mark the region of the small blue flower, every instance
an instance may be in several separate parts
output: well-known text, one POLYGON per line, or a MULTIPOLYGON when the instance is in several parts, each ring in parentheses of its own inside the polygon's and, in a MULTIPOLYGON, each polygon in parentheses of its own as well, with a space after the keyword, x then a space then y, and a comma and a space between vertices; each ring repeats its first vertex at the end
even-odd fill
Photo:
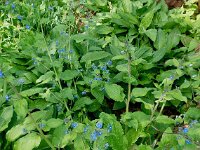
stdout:
POLYGON ((84 133, 86 133, 88 131, 89 127, 88 124, 84 129, 84 133))
POLYGON ((71 125, 72 128, 76 128, 78 125, 79 124, 75 122, 74 121, 71 125))
POLYGON ((8 95, 5 96, 6 101, 9 101, 11 97, 8 95))
POLYGON ((69 53, 72 54, 73 52, 73 50, 69 50, 69 53))
POLYGON ((101 136, 102 134, 102 132, 100 131, 94 131, 96 132, 96 136, 101 136))
POLYGON ((41 128, 41 129, 45 127, 45 124, 41 123, 39 124, 39 128, 41 128))
POLYGON ((112 61, 110 59, 107 63, 108 66, 111 66, 112 65, 112 61))
POLYGON ((74 97, 73 95, 74 99, 78 99, 78 95, 74 95, 74 97))
POLYGON ((57 111, 60 112, 62 110, 62 106, 58 104, 55 106, 57 107, 57 111))
POLYGON ((64 132, 65 135, 69 134, 69 130, 67 128, 64 132))
POLYGON ((59 45, 59 41, 56 41, 56 46, 58 46, 59 45))
POLYGON ((59 55, 60 54, 65 52, 65 48, 61 48, 63 49, 58 50, 59 55))
POLYGON ((48 9, 52 11, 53 9, 53 7, 49 6, 48 9))
POLYGON ((19 86, 20 85, 23 85, 25 81, 23 80, 25 79, 20 78, 18 81, 19 86))
POLYGON ((9 1, 7 1, 6 0, 5 5, 8 5, 9 3, 9 1))
POLYGON ((183 131, 183 133, 188 133, 189 129, 188 131, 188 128, 184 128, 183 131))
POLYGON ((0 78, 3 78, 4 76, 3 72, 0 70, 0 78))
POLYGON ((22 16, 18 15, 17 18, 19 21, 22 21, 22 16))
POLYGON ((185 141, 186 144, 191 144, 191 141, 187 139, 185 141))
POLYGON ((172 80, 174 79, 174 76, 172 75, 170 75, 169 79, 172 80))
POLYGON ((15 9, 16 5, 15 7, 15 4, 13 4, 11 5, 12 9, 15 9))
POLYGON ((27 129, 23 128, 22 130, 23 134, 26 134, 28 132, 27 129))
POLYGON ((94 64, 92 64, 92 68, 93 70, 97 69, 97 66, 94 64))
POLYGON ((105 149, 108 149, 109 145, 107 142, 104 146, 105 149))
POLYGON ((82 91, 81 95, 86 95, 86 91, 82 91))
POLYGON ((71 119, 65 118, 64 121, 65 124, 67 124, 70 120, 71 119))
POLYGON ((87 25, 85 25, 85 29, 88 29, 90 27, 87 25))
POLYGON ((96 141, 97 139, 96 131, 95 131, 90 135, 91 141, 96 141))
POLYGON ((28 30, 30 30, 30 26, 28 25, 27 25, 24 27, 28 30))
POLYGON ((100 77, 95 77, 94 80, 98 81, 102 81, 102 78, 100 77))
POLYGON ((110 123, 107 128, 107 131, 110 132, 112 131, 112 125, 110 123))
POLYGON ((101 67, 102 71, 106 71, 107 70, 107 66, 103 66, 101 67))
POLYGON ((96 125, 97 128, 101 129, 103 127, 103 123, 101 122, 97 122, 96 125))

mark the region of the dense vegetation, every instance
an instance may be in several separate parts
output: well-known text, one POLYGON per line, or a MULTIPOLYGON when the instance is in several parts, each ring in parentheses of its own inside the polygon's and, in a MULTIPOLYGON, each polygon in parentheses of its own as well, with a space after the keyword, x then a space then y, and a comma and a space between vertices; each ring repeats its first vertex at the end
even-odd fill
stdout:
POLYGON ((161 150, 191 150, 200 149, 200 22, 200 16, 198 11, 197 0, 188 0, 182 7, 169 10, 164 0, 157 1, 151 0, 61 0, 10 0, 0 2, 1 15, 0 26, 1 39, 0 54, 0 149, 29 150, 35 149, 42 150, 46 149, 95 150, 150 150, 154 149, 161 150))

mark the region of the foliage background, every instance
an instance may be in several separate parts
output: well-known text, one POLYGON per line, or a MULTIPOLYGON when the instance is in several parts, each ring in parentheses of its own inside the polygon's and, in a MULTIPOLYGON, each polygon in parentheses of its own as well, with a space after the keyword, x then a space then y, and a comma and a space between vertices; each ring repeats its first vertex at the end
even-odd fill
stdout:
POLYGON ((0 81, 0 149, 28 149, 94 149, 111 149, 115 150, 138 149, 199 149, 200 120, 200 89, 199 70, 200 62, 199 49, 200 19, 195 0, 186 1, 183 7, 169 10, 164 1, 157 2, 150 0, 133 1, 129 0, 115 1, 100 0, 74 1, 65 0, 51 1, 46 0, 33 1, 29 0, 17 1, 9 1, 1 2, 1 16, 0 81))

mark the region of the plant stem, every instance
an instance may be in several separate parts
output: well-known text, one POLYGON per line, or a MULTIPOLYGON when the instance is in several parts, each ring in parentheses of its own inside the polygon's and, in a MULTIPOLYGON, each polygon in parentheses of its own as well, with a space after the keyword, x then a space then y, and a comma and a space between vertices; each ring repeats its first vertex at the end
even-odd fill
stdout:
MULTIPOLYGON (((129 111, 129 105, 131 98, 131 81, 128 81, 128 91, 126 105, 126 113, 130 112, 129 111)), ((129 55, 128 56, 128 74, 129 80, 131 77, 131 59, 129 55)))

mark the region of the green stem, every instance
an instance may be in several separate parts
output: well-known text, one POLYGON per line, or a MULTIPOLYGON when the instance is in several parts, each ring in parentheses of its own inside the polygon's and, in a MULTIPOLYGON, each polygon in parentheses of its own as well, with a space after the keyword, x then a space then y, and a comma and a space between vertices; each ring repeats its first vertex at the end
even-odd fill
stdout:
POLYGON ((62 88, 61 83, 56 70, 53 64, 53 61, 49 51, 49 48, 48 48, 46 40, 44 36, 42 25, 41 24, 41 28, 44 40, 47 52, 51 63, 55 74, 56 76, 56 80, 58 83, 60 90, 62 90, 62 88))
MULTIPOLYGON (((128 85, 128 91, 127 95, 126 108, 126 113, 130 112, 129 111, 129 105, 131 98, 131 83, 132 82, 128 81, 129 82, 128 85)), ((129 80, 131 78, 131 60, 129 54, 128 56, 128 74, 129 80)))

